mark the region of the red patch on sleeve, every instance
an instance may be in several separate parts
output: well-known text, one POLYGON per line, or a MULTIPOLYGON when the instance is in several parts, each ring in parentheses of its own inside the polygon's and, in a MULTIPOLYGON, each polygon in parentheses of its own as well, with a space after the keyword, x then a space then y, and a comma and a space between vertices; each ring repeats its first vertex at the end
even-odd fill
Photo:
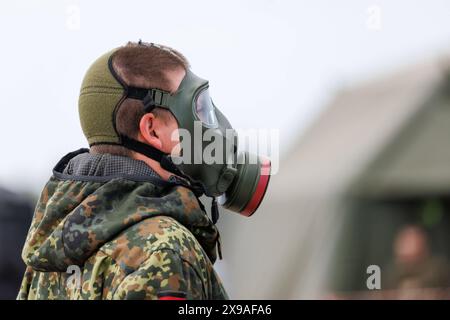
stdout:
POLYGON ((159 297, 158 300, 186 300, 186 298, 171 296, 162 296, 164 297, 159 297))
POLYGON ((175 291, 161 291, 157 293, 158 300, 186 300, 186 294, 185 292, 175 291))

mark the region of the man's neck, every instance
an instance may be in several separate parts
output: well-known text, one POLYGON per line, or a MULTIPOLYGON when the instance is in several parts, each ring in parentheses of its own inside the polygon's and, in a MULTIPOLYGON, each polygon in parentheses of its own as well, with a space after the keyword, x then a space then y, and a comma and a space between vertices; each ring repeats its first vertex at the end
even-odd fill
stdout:
POLYGON ((173 174, 170 172, 166 170, 161 167, 160 163, 141 154, 139 153, 133 152, 132 158, 138 160, 140 160, 144 162, 158 174, 162 179, 167 181, 173 174))

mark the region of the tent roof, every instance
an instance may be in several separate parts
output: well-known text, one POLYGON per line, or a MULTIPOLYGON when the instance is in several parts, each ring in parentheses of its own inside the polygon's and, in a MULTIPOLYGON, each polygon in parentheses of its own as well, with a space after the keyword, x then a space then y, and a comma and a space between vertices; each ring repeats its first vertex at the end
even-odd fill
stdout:
MULTIPOLYGON (((281 163, 279 174, 274 176, 271 188, 277 198, 290 199, 298 193, 316 194, 336 193, 347 188, 354 180, 403 130, 426 105, 430 98, 443 81, 448 60, 436 59, 411 66, 384 78, 374 80, 340 92, 303 136, 285 161, 281 163), (285 186, 297 186, 289 189, 285 186)), ((427 138, 423 137, 423 144, 427 144, 426 139, 433 139, 432 135, 427 138)), ((442 131, 439 139, 444 139, 445 135, 442 131)), ((412 169, 421 164, 410 164, 412 169)))

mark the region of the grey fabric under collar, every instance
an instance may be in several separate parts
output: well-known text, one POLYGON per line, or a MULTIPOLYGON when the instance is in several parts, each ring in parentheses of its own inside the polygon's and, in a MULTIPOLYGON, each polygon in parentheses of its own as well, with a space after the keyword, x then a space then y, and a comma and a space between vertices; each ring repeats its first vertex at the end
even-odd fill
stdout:
POLYGON ((95 154, 87 152, 78 155, 71 159, 65 168, 63 174, 78 176, 95 176, 99 177, 110 176, 120 176, 124 175, 131 176, 149 176, 159 178, 161 177, 151 168, 145 162, 127 157, 109 154, 95 154))

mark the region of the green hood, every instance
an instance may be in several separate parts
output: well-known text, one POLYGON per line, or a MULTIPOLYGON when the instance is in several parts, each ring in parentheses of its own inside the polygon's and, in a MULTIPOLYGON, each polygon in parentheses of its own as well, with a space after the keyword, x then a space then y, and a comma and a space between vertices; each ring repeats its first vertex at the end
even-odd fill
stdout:
POLYGON ((81 265, 102 246, 130 228, 146 219, 157 216, 167 216, 172 217, 188 229, 196 238, 212 262, 216 261, 216 245, 219 235, 217 229, 205 213, 202 205, 190 190, 174 182, 167 182, 158 178, 156 174, 142 174, 141 170, 151 170, 141 161, 115 156, 104 157, 99 160, 84 149, 66 155, 56 166, 40 197, 22 254, 25 263, 37 271, 66 271, 69 265, 81 265), (72 164, 74 159, 82 158, 85 168, 80 172, 77 168, 68 172, 67 167, 72 164), (103 166, 105 161, 113 161, 112 165, 103 166))

